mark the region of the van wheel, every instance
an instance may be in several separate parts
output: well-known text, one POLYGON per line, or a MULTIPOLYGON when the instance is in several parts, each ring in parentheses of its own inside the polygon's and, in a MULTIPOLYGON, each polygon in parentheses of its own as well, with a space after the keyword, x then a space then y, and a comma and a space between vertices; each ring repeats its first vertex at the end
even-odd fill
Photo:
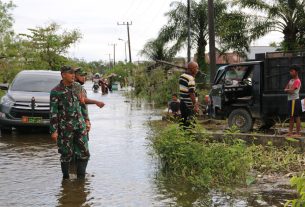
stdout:
POLYGON ((235 125, 241 132, 249 132, 253 127, 254 122, 250 114, 247 110, 243 109, 234 109, 230 114, 228 120, 229 127, 231 127, 235 125))
POLYGON ((0 126, 0 129, 2 133, 11 133, 12 131, 12 127, 8 127, 0 126))

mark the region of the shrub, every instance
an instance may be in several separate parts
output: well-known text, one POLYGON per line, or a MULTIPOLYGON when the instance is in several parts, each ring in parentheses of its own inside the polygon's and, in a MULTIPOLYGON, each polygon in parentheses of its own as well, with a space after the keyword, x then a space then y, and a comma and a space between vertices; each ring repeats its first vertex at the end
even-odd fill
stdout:
POLYGON ((204 130, 198 127, 192 132, 182 130, 177 124, 173 124, 156 133, 156 134, 152 140, 153 146, 160 158, 163 168, 168 172, 175 176, 180 176, 198 187, 208 188, 214 186, 237 184, 246 184, 247 174, 250 168, 250 159, 247 155, 245 145, 241 142, 229 144, 225 143, 210 142, 210 137, 206 134, 204 130), (200 137, 196 136, 200 132, 200 137))

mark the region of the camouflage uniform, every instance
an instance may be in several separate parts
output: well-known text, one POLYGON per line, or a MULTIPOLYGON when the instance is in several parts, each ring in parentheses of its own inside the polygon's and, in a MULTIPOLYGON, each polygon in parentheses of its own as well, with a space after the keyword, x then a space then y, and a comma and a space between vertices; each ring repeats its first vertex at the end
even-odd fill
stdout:
POLYGON ((50 96, 50 130, 51 134, 57 131, 58 135, 57 144, 59 148, 58 152, 61 154, 61 162, 70 162, 75 154, 77 159, 88 160, 90 156, 88 146, 88 133, 87 133, 85 120, 89 120, 87 110, 83 110, 81 106, 79 95, 80 95, 79 91, 81 91, 81 85, 77 83, 74 83, 70 86, 65 86, 62 82, 53 89, 52 90, 50 96))

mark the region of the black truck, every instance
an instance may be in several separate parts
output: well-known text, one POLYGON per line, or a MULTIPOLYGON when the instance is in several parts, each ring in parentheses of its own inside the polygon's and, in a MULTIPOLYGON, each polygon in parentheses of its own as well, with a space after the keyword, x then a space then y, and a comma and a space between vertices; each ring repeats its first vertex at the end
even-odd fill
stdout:
MULTIPOLYGON (((210 101, 208 108, 209 113, 212 117, 220 119, 228 119, 229 128, 234 125, 238 127, 241 132, 247 132, 252 129, 255 121, 259 119, 261 129, 267 129, 271 127, 278 121, 283 121, 288 118, 287 95, 283 90, 290 79, 289 67, 295 65, 301 68, 299 75, 301 81, 305 80, 305 51, 300 52, 277 52, 257 54, 255 61, 251 61, 238 64, 224 66, 218 69, 209 95, 210 101)), ((300 98, 305 96, 305 85, 300 89, 300 98)))

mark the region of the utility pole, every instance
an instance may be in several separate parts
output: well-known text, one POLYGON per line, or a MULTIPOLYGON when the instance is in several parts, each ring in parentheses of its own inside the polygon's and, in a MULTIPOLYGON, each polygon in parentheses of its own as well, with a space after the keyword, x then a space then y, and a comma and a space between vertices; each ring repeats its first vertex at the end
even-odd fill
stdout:
POLYGON ((123 24, 123 26, 127 25, 127 30, 128 40, 129 54, 129 62, 132 63, 131 52, 130 36, 129 26, 133 25, 132 24, 132 22, 128 23, 130 22, 122 22, 124 23, 119 24, 121 23, 117 23, 117 25, 122 26, 123 24))
POLYGON ((126 45, 127 43, 124 39, 118 38, 118 40, 123 41, 124 41, 125 51, 125 63, 127 63, 127 49, 126 45))
POLYGON ((191 0, 187 0, 187 17, 188 21, 187 19, 188 23, 188 38, 187 53, 187 59, 189 63, 191 60, 191 37, 190 39, 191 33, 191 10, 190 12, 191 4, 191 0))
POLYGON ((113 66, 115 66, 115 50, 116 44, 112 43, 114 44, 110 44, 108 45, 113 46, 113 66))
POLYGON ((216 73, 216 58, 215 39, 215 35, 214 16, 215 18, 214 11, 214 4, 213 0, 208 0, 208 16, 209 34, 209 50, 210 68, 210 83, 212 84, 214 77, 216 73))
POLYGON ((105 54, 109 56, 109 67, 111 67, 111 54, 109 53, 105 54))

